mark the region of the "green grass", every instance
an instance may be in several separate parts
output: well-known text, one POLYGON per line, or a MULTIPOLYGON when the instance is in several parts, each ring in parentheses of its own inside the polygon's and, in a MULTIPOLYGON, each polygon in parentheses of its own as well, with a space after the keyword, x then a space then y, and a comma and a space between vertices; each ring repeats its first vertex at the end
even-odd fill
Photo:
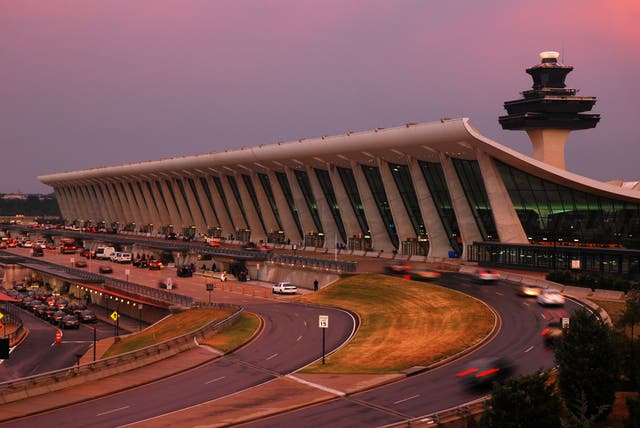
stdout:
POLYGON ((223 319, 231 314, 232 311, 209 308, 196 308, 175 314, 163 320, 149 328, 141 332, 126 337, 115 343, 103 354, 102 358, 104 358, 129 352, 144 348, 182 335, 196 330, 214 321, 223 319))
POLYGON ((229 327, 223 330, 212 337, 200 342, 201 344, 213 347, 226 353, 232 351, 252 338, 255 333, 261 326, 261 320, 257 315, 247 312, 243 312, 229 327))
POLYGON ((426 366, 457 353, 481 341, 492 330, 495 320, 493 313, 482 303, 466 295, 429 283, 411 281, 382 275, 356 275, 339 281, 321 291, 298 299, 304 302, 347 309, 357 313, 361 320, 361 326, 354 338, 342 349, 326 358, 326 364, 316 363, 303 371, 309 373, 394 373, 416 365, 426 366))

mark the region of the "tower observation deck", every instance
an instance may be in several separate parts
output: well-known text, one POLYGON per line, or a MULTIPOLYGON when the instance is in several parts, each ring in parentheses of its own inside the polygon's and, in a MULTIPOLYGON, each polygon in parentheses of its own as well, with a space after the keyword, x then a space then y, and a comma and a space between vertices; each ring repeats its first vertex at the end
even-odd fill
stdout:
POLYGON ((559 53, 549 51, 540 53, 541 63, 527 69, 526 72, 532 76, 533 82, 532 90, 522 91, 522 99, 503 102, 508 115, 499 117, 499 121, 504 130, 526 130, 530 138, 534 149, 533 157, 538 160, 565 170, 564 151, 564 146, 570 131, 594 128, 600 120, 600 114, 583 113, 590 110, 596 102, 596 97, 584 97, 576 96, 577 89, 566 88, 565 79, 569 72, 573 70, 572 66, 560 64, 558 61, 559 53))

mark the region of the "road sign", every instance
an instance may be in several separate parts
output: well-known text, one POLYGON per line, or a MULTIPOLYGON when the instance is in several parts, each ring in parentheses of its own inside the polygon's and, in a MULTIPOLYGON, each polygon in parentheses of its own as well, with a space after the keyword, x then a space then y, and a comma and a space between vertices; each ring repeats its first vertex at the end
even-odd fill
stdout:
POLYGON ((0 313, 0 319, 1 321, 4 317, 4 315, 1 311, 0 313))
POLYGON ((569 328, 569 324, 570 322, 568 317, 563 317, 562 320, 562 327, 563 329, 567 329, 569 328))
POLYGON ((328 328, 329 322, 329 316, 327 315, 319 315, 319 328, 328 328))
POLYGON ((120 316, 117 311, 113 311, 110 316, 111 319, 115 321, 117 321, 120 316))

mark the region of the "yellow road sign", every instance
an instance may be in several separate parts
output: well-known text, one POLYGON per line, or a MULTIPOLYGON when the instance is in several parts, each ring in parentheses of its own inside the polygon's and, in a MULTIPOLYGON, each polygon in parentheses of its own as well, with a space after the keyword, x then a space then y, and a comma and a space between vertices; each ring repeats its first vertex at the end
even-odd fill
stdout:
POLYGON ((1 321, 4 317, 4 314, 0 312, 0 319, 1 321))
POLYGON ((116 312, 118 311, 115 311, 111 313, 110 318, 115 321, 117 321, 117 319, 121 316, 116 312))

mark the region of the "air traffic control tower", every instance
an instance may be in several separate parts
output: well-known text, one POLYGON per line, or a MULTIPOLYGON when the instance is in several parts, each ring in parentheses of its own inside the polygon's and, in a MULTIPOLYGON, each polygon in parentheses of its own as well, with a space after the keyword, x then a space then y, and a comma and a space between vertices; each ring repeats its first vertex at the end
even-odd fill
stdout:
POLYGON ((565 169, 564 146, 570 131, 594 128, 600 119, 599 114, 582 113, 591 110, 596 101, 596 97, 582 97, 576 96, 577 89, 566 88, 565 81, 567 74, 573 70, 573 66, 558 63, 559 52, 548 51, 540 53, 541 63, 525 70, 533 79, 532 89, 522 92, 523 99, 503 102, 508 115, 499 117, 499 121, 504 130, 526 130, 533 145, 533 158, 561 169, 565 169))

